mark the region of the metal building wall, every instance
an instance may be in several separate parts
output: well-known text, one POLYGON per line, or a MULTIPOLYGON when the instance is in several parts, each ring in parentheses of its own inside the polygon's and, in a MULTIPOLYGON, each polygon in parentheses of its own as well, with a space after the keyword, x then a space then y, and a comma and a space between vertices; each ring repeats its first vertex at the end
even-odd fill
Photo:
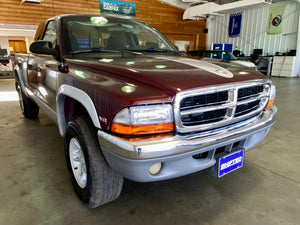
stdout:
POLYGON ((285 52, 297 48, 297 40, 299 17, 299 12, 300 4, 292 2, 286 4, 283 23, 283 30, 282 34, 276 34, 270 35, 266 33, 268 14, 270 5, 261 6, 259 7, 233 11, 221 16, 214 16, 208 19, 208 25, 210 34, 208 35, 207 48, 211 48, 211 43, 228 43, 233 44, 233 49, 237 48, 245 53, 245 55, 249 55, 253 53, 253 49, 263 49, 263 55, 271 55, 277 52, 285 52), (241 33, 239 37, 229 38, 228 33, 229 19, 230 13, 237 13, 242 11, 243 15, 242 20, 241 33))

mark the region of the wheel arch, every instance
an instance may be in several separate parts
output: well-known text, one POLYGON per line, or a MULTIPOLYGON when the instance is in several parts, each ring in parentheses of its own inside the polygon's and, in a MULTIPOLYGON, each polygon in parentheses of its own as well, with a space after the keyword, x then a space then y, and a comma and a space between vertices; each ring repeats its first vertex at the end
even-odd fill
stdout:
POLYGON ((88 94, 83 91, 82 90, 72 86, 68 85, 63 85, 59 88, 56 100, 57 118, 60 135, 63 136, 65 135, 66 127, 68 118, 67 115, 66 108, 66 104, 69 101, 76 105, 78 103, 80 104, 83 109, 87 112, 92 122, 95 127, 101 129, 101 126, 99 121, 97 112, 93 102, 88 94))
POLYGON ((19 65, 16 65, 13 71, 14 71, 15 82, 15 86, 17 90, 17 83, 18 83, 20 88, 23 90, 24 94, 28 97, 28 94, 26 90, 25 85, 27 82, 27 76, 26 72, 27 68, 27 65, 23 66, 25 68, 20 68, 19 65), (25 72, 25 76, 24 74, 25 72))

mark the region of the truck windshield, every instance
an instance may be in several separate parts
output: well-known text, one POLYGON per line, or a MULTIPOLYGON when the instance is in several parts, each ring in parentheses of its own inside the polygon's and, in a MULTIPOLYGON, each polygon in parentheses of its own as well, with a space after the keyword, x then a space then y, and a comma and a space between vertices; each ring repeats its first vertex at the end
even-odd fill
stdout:
POLYGON ((94 16, 75 16, 73 17, 68 17, 62 18, 62 35, 65 55, 72 56, 80 54, 84 54, 85 57, 95 57, 95 55, 108 54, 108 53, 113 54, 120 55, 120 53, 129 52, 138 52, 142 54, 170 54, 168 53, 179 54, 175 47, 161 34, 154 28, 147 24, 131 20, 112 17, 94 16))

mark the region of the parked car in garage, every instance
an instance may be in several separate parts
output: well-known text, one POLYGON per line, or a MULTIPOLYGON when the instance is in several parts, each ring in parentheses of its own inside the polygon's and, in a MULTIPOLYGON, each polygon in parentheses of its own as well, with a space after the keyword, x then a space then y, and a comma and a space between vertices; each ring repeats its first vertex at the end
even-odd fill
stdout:
POLYGON ((277 109, 273 104, 275 96, 275 87, 264 75, 248 67, 232 66, 220 61, 214 63, 182 57, 174 46, 163 35, 150 25, 137 21, 112 16, 92 15, 64 15, 51 18, 39 26, 34 42, 30 46, 31 54, 16 54, 15 80, 20 99, 20 107, 25 118, 33 119, 38 117, 40 108, 58 125, 59 132, 64 139, 66 160, 73 188, 81 201, 91 208, 99 206, 115 200, 121 193, 124 177, 139 182, 149 182, 169 179, 211 168, 214 176, 221 177, 243 166, 244 152, 256 145, 266 136, 276 119, 277 109))
POLYGON ((257 68, 255 64, 252 62, 248 61, 238 60, 231 52, 222 50, 223 51, 215 50, 196 50, 194 51, 189 51, 187 55, 190 56, 205 58, 209 58, 218 59, 226 61, 234 62, 239 64, 245 66, 255 69, 257 68))

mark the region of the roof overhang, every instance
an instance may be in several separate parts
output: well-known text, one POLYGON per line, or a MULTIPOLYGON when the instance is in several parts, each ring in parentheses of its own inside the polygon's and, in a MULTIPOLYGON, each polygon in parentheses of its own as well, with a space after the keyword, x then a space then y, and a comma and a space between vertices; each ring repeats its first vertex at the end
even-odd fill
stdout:
POLYGON ((206 0, 160 0, 161 2, 166 3, 175 7, 185 10, 184 12, 183 19, 185 20, 189 19, 192 20, 206 17, 209 15, 218 15, 226 12, 248 7, 256 7, 256 6, 268 3, 268 4, 272 3, 272 0, 244 0, 236 1, 224 4, 218 4, 212 1, 206 0))
POLYGON ((220 5, 213 2, 210 2, 203 4, 190 7, 185 10, 183 17, 184 20, 189 19, 195 19, 200 17, 206 17, 207 15, 211 15, 223 13, 234 9, 235 10, 241 8, 243 8, 253 6, 257 6, 262 4, 271 3, 271 0, 244 0, 242 1, 241 1, 225 4, 220 5))

